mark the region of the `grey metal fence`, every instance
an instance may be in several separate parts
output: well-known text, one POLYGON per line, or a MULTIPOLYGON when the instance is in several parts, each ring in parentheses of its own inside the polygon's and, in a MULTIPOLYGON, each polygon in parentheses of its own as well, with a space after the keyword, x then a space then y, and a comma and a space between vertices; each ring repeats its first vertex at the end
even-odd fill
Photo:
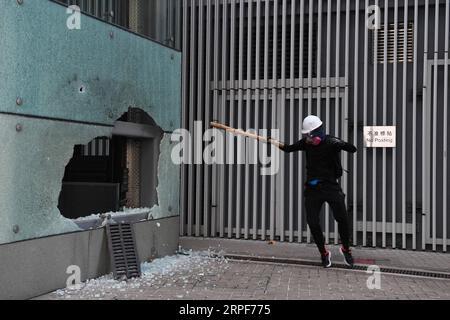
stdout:
MULTIPOLYGON (((293 142, 300 138, 300 123, 307 114, 316 114, 323 118, 328 133, 339 136, 357 145, 358 153, 354 155, 342 154, 343 166, 350 171, 340 181, 346 195, 354 245, 447 251, 449 222, 447 209, 448 187, 448 111, 449 67, 448 50, 450 33, 449 20, 449 1, 417 0, 183 0, 183 126, 193 131, 195 121, 202 121, 205 130, 212 119, 243 129, 280 128, 282 141, 293 142), (363 142, 363 126, 396 126, 397 135, 396 148, 365 148, 363 142), (380 14, 379 29, 367 28, 367 17, 372 16, 371 6, 378 6, 380 14)), ((284 241, 311 242, 312 238, 306 224, 303 202, 304 160, 301 154, 281 155, 280 173, 271 177, 259 175, 261 164, 223 165, 186 165, 182 167, 181 235, 254 239, 277 239, 284 241)), ((327 205, 321 214, 327 243, 338 243, 337 226, 327 205)))

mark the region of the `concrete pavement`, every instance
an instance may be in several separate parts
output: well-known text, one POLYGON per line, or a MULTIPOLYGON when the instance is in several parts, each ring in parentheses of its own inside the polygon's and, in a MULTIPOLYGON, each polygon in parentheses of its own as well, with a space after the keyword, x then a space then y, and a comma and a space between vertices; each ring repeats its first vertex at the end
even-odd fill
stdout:
MULTIPOLYGON (((329 299, 333 300, 350 299, 376 299, 409 300, 450 299, 450 279, 444 279, 381 273, 379 287, 369 288, 367 283, 373 275, 362 271, 335 268, 325 269, 314 266, 295 265, 272 262, 263 262, 231 260, 211 253, 220 251, 224 254, 263 256, 277 258, 311 259, 318 260, 314 246, 302 244, 276 243, 270 244, 260 241, 246 241, 217 239, 181 238, 180 243, 184 249, 192 249, 188 255, 178 255, 157 260, 147 264, 142 277, 124 282, 115 281, 109 276, 84 284, 80 290, 60 290, 37 299, 128 299, 151 300, 244 300, 329 299)), ((406 267, 437 272, 448 271, 449 255, 435 253, 355 248, 355 256, 360 263, 378 264, 389 267, 406 267)), ((337 247, 331 249, 335 261, 341 259, 336 253, 337 247)))
MULTIPOLYGON (((248 257, 264 257, 275 262, 278 260, 295 260, 311 262, 319 262, 320 260, 315 244, 245 240, 222 238, 206 238, 182 237, 179 244, 184 248, 196 250, 207 250, 222 251, 226 254, 247 256, 248 257)), ((362 266, 375 265, 382 267, 430 272, 436 272, 450 274, 450 253, 444 253, 417 251, 411 251, 399 249, 387 249, 360 247, 352 248, 355 263, 362 266)), ((339 246, 335 245, 328 245, 327 248, 332 252, 332 262, 342 264, 343 262, 339 252, 339 246)))

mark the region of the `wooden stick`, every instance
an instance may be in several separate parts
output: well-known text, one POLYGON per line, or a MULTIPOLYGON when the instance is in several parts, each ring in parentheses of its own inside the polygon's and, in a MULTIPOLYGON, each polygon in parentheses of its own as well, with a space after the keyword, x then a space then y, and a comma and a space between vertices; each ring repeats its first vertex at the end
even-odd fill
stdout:
POLYGON ((213 127, 217 129, 221 129, 236 135, 239 135, 258 140, 266 143, 270 143, 274 145, 279 148, 283 147, 285 145, 284 144, 278 141, 271 138, 265 137, 252 133, 247 132, 240 129, 233 128, 217 122, 212 121, 214 122, 210 122, 211 127, 213 127))

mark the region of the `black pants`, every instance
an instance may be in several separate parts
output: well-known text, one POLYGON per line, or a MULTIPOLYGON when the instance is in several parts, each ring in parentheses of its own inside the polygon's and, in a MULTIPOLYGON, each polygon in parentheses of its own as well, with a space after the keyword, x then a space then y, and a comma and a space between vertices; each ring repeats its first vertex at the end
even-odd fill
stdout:
POLYGON ((320 213, 323 203, 327 202, 330 206, 332 210, 334 218, 338 224, 338 230, 344 249, 349 249, 349 238, 350 234, 346 207, 345 202, 345 196, 339 184, 326 181, 324 181, 315 186, 305 185, 304 195, 305 197, 305 204, 307 216, 307 221, 315 242, 321 254, 325 252, 325 241, 320 224, 320 213))

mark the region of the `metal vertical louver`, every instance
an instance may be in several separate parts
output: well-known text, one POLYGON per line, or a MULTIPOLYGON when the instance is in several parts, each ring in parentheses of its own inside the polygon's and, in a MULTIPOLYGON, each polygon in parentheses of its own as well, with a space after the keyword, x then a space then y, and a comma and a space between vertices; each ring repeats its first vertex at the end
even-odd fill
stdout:
POLYGON ((85 156, 91 156, 102 157, 102 156, 106 157, 110 156, 111 140, 110 138, 106 137, 101 137, 95 139, 89 143, 85 145, 82 146, 82 155, 85 156))
MULTIPOLYGON (((448 146, 448 96, 449 66, 448 53, 450 28, 450 1, 379 1, 382 27, 375 32, 366 27, 367 4, 372 5, 375 1, 313 0, 262 0, 254 1, 183 0, 183 127, 193 132, 197 121, 203 121, 207 129, 209 121, 215 120, 242 129, 279 129, 281 141, 293 143, 301 137, 301 124, 305 115, 316 114, 322 118, 329 133, 354 143, 360 149, 355 155, 342 154, 342 165, 349 170, 340 181, 347 200, 353 245, 448 251, 450 223, 448 205, 450 194, 446 177, 450 161, 446 154, 448 146), (364 148, 362 136, 363 126, 397 126, 397 147, 388 149, 364 148)), ((186 165, 182 167, 181 220, 181 235, 204 237, 224 237, 240 239, 293 241, 309 243, 313 240, 307 225, 302 182, 306 178, 305 162, 301 154, 281 155, 278 174, 269 177, 260 173, 264 163, 235 165, 186 165)), ((325 206, 321 218, 326 243, 339 243, 338 228, 329 207, 325 206)), ((234 159, 237 139, 226 141, 225 153, 234 159)))
POLYGON ((380 29, 377 30, 377 34, 373 30, 372 34, 373 42, 373 48, 377 48, 373 50, 373 63, 384 64, 385 58, 384 59, 385 43, 387 43, 386 51, 387 57, 387 63, 394 63, 395 61, 394 57, 396 56, 396 61, 399 63, 407 62, 412 64, 414 56, 414 26, 412 22, 408 22, 406 31, 407 41, 406 52, 404 47, 405 29, 405 23, 398 23, 397 27, 393 24, 389 24, 387 28, 387 36, 386 35, 386 29, 383 24, 380 29), (395 39, 397 39, 397 47, 395 51, 395 39), (396 33, 398 37, 394 37, 396 33), (387 41, 384 40, 387 37, 387 41))
POLYGON ((111 263, 115 280, 116 279, 139 277, 141 273, 139 260, 137 254, 135 243, 134 233, 131 224, 127 223, 119 223, 117 224, 108 224, 106 228, 107 232, 111 263))
MULTIPOLYGON (((310 24, 306 17, 303 27, 300 26, 300 21, 296 20, 294 25, 291 25, 291 18, 289 15, 286 20, 287 30, 295 30, 294 42, 291 44, 291 36, 285 36, 286 46, 288 48, 294 47, 294 52, 303 51, 302 68, 300 68, 300 57, 296 53, 291 59, 291 50, 286 50, 284 57, 282 50, 283 35, 282 30, 282 23, 281 18, 277 23, 277 36, 276 69, 277 75, 273 74, 275 69, 273 64, 268 64, 268 74, 269 78, 273 78, 282 79, 282 59, 286 64, 286 78, 291 78, 291 63, 293 64, 294 78, 307 78, 309 65, 309 38, 310 34, 309 30, 310 24), (303 42, 300 44, 300 32, 303 32, 303 42), (303 70, 301 76, 299 76, 301 70, 303 70)), ((244 78, 256 79, 256 70, 258 67, 260 76, 264 74, 264 63, 256 64, 256 41, 252 41, 248 43, 244 40, 241 54, 237 45, 234 53, 235 57, 235 61, 239 61, 242 54, 242 69, 244 78), (251 75, 247 75, 248 66, 246 57, 248 56, 249 44, 252 56, 250 69, 251 75)), ((318 26, 315 20, 312 24, 312 37, 311 41, 312 49, 311 59, 312 73, 313 77, 317 76, 317 49, 318 45, 317 40, 317 32, 318 26)), ((252 22, 252 39, 256 39, 258 32, 260 39, 264 39, 265 30, 265 26, 263 23, 257 31, 256 21, 252 22)), ((239 41, 239 16, 235 21, 235 41, 239 41)), ((270 45, 267 53, 268 57, 268 61, 273 61, 274 55, 274 46, 270 45)), ((243 34, 248 36, 248 17, 244 17, 243 34)), ((273 44, 274 36, 273 32, 268 32, 268 41, 273 44)), ((259 61, 264 61, 265 52, 260 49, 259 56, 259 61)), ((234 71, 237 76, 239 73, 239 64, 237 63, 234 71)), ((268 28, 272 31, 274 29, 273 21, 268 28)), ((257 20, 254 16, 252 20, 257 20)), ((229 31, 231 35, 231 28, 229 31)))

